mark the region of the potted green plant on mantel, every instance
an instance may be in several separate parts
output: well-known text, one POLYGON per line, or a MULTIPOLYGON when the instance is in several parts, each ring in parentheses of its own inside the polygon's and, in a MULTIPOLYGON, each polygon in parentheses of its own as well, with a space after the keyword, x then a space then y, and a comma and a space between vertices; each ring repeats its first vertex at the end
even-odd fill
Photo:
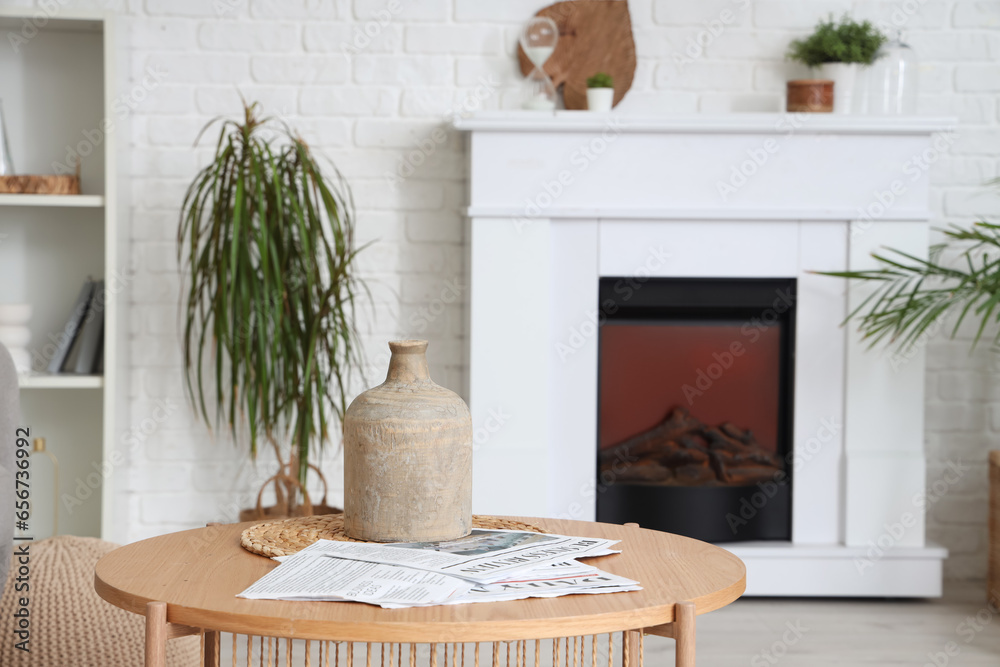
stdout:
POLYGON ((600 112, 610 112, 613 106, 614 86, 612 77, 606 73, 599 72, 587 78, 587 98, 588 110, 600 112))
POLYGON ((859 69, 873 63, 886 39, 870 21, 856 22, 845 15, 838 23, 831 18, 820 22, 808 38, 791 41, 786 55, 788 59, 819 70, 819 78, 834 81, 834 113, 850 113, 859 69))
POLYGON ((331 414, 342 420, 347 404, 347 384, 351 373, 362 368, 353 312, 361 284, 355 274, 354 215, 351 190, 334 166, 328 175, 304 141, 285 126, 259 116, 257 104, 245 104, 243 121, 223 120, 211 163, 201 170, 188 188, 182 205, 178 235, 178 260, 186 272, 182 339, 186 387, 195 409, 208 425, 224 426, 240 440, 243 432, 253 458, 262 439, 273 447, 280 467, 273 480, 277 497, 276 514, 295 514, 300 498, 307 509, 310 505, 305 489, 311 448, 321 448, 329 435, 331 414))

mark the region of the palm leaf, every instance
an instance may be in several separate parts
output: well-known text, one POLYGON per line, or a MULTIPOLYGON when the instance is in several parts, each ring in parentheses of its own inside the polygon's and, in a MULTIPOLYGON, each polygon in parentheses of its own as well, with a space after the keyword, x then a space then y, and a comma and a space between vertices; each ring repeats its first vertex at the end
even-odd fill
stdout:
MULTIPOLYGON (((957 319, 949 334, 955 336, 963 322, 974 315, 979 322, 972 343, 973 350, 978 345, 990 324, 1000 321, 1000 225, 986 222, 977 222, 967 229, 954 225, 942 230, 947 241, 932 247, 926 259, 895 250, 872 254, 880 268, 863 271, 822 272, 822 274, 871 284, 875 287, 848 316, 847 321, 856 320, 864 337, 869 340, 871 347, 886 340, 903 352, 912 348, 944 318, 954 313, 957 319), (959 250, 958 263, 954 266, 945 263, 944 255, 947 250, 959 250)), ((1000 328, 993 338, 995 344, 1000 338, 1000 328)))

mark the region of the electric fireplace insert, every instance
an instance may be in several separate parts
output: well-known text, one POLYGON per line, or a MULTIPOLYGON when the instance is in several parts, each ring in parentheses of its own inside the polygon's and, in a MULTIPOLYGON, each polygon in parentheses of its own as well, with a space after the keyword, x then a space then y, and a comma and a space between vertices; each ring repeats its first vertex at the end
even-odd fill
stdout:
POLYGON ((616 523, 635 522, 642 526, 714 542, 757 540, 791 540, 791 469, 796 283, 795 279, 739 279, 603 278, 600 283, 597 520, 616 523))

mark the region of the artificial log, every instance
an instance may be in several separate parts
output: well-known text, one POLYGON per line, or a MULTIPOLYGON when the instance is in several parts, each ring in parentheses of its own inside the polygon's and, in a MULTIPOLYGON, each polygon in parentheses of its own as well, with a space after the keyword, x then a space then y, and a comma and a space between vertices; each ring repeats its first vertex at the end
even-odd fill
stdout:
POLYGON ((600 466, 603 482, 644 483, 678 485, 727 485, 740 486, 773 479, 784 469, 780 459, 774 454, 762 448, 750 430, 740 428, 727 421, 716 427, 707 425, 695 418, 683 407, 674 407, 661 423, 648 430, 600 452, 600 466))

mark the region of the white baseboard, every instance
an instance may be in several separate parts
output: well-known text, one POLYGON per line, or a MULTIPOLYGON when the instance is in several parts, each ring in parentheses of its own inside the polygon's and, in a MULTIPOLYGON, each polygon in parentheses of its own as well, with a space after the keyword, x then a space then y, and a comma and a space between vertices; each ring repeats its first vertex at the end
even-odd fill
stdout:
POLYGON ((892 548, 881 553, 873 548, 832 545, 794 545, 788 542, 749 542, 718 545, 740 557, 747 566, 747 585, 745 596, 808 597, 875 597, 932 598, 942 596, 942 566, 949 553, 942 547, 933 544, 922 548, 892 548))

